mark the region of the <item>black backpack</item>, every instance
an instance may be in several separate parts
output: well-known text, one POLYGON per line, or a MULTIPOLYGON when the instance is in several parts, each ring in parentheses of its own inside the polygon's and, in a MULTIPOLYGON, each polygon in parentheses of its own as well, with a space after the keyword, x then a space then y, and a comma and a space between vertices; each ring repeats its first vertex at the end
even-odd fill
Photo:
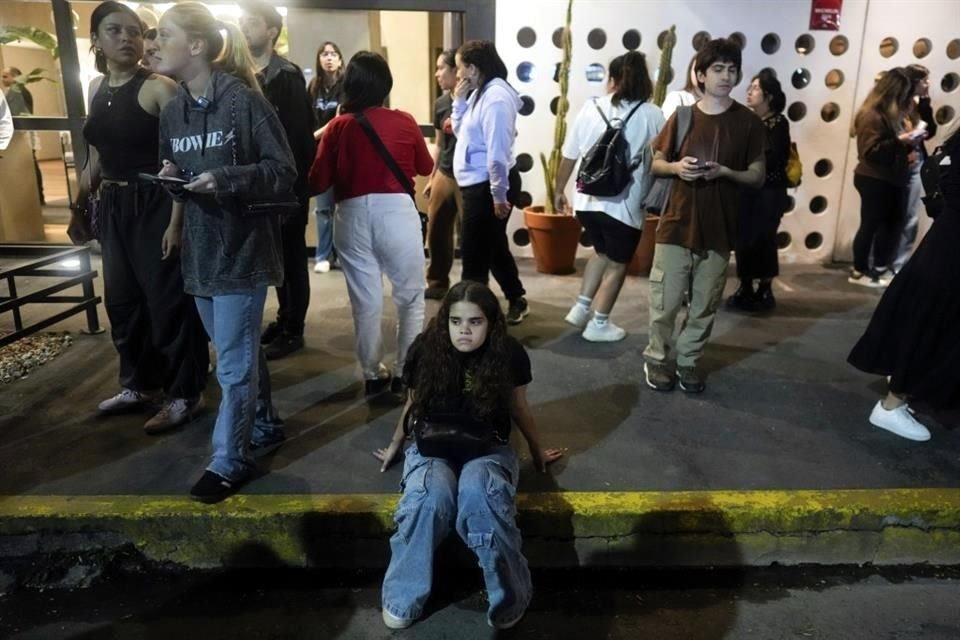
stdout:
POLYGON ((920 172, 921 183, 925 194, 922 199, 929 217, 936 218, 942 210, 944 205, 944 198, 940 187, 941 165, 948 155, 943 146, 939 146, 922 164, 920 172))
POLYGON ((594 105, 606 124, 606 129, 595 144, 587 152, 580 163, 576 183, 577 191, 588 195, 609 197, 619 195, 630 183, 633 173, 639 165, 638 161, 631 159, 627 141, 624 136, 625 126, 642 103, 636 105, 629 113, 625 119, 615 118, 610 121, 594 100, 594 105))

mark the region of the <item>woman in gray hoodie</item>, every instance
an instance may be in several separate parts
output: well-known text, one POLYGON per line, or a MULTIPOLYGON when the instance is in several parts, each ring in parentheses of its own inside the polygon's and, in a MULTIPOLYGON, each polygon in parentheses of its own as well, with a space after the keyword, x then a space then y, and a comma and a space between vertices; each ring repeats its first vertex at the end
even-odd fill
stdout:
POLYGON ((160 133, 161 175, 187 180, 171 189, 176 201, 170 225, 182 228, 182 271, 186 291, 196 298, 197 307, 216 351, 222 398, 213 436, 213 457, 206 471, 191 491, 191 497, 202 502, 218 502, 235 492, 253 472, 252 450, 282 438, 271 423, 269 401, 260 382, 267 374, 260 351, 259 334, 267 288, 281 285, 283 269, 279 243, 279 212, 295 200, 292 193, 297 170, 277 114, 263 96, 254 74, 254 63, 239 28, 216 21, 206 6, 190 2, 177 4, 163 15, 158 30, 157 72, 177 78, 181 86, 178 96, 161 111, 160 133), (258 384, 262 398, 258 407, 258 384))

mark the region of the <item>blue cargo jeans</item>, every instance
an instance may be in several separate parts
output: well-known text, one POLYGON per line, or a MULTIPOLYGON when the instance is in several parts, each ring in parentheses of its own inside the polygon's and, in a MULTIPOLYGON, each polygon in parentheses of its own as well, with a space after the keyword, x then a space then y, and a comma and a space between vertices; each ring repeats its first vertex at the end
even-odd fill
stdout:
POLYGON ((273 407, 269 374, 259 337, 267 289, 262 287, 239 294, 195 298, 197 309, 217 356, 216 376, 221 389, 221 401, 216 420, 212 440, 212 459, 207 469, 229 480, 241 481, 255 468, 250 451, 251 442, 270 441, 283 424, 273 407))
POLYGON ((485 581, 489 600, 488 619, 494 623, 504 623, 517 619, 526 609, 532 596, 531 580, 527 562, 521 551, 521 535, 516 523, 515 499, 519 468, 517 456, 510 446, 499 446, 490 454, 467 462, 457 475, 456 466, 443 459, 421 456, 414 443, 406 450, 401 489, 403 493, 395 514, 397 530, 390 540, 392 555, 383 583, 382 605, 391 615, 404 620, 414 620, 420 617, 431 590, 434 552, 453 527, 478 559, 485 581))

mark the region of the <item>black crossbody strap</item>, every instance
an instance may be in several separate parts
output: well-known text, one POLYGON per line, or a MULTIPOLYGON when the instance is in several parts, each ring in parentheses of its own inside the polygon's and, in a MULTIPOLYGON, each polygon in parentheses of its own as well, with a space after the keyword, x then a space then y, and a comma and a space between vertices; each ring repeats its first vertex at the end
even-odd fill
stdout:
POLYGON ((409 178, 402 170, 379 136, 374 129, 372 125, 363 113, 355 113, 354 118, 361 126, 369 139, 395 177, 411 198, 415 200, 415 190, 413 185, 409 178))

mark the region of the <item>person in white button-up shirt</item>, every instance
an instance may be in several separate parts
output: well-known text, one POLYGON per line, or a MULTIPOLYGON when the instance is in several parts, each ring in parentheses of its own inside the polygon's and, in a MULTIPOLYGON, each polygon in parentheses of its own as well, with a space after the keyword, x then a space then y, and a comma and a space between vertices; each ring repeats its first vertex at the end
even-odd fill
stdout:
POLYGON ((0 151, 4 150, 8 147, 13 135, 14 131, 12 116, 6 102, 4 96, 0 92, 0 151))

